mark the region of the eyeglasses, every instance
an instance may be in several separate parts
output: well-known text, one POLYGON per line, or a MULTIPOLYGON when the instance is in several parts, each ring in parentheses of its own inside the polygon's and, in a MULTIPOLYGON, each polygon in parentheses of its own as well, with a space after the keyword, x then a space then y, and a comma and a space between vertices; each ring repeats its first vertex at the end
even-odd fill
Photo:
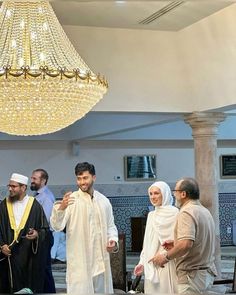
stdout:
POLYGON ((173 193, 177 192, 180 191, 178 192, 183 192, 183 190, 172 190, 173 193))
POLYGON ((12 185, 8 184, 7 186, 8 190, 9 188, 13 189, 17 189, 15 188, 20 187, 20 185, 12 185))

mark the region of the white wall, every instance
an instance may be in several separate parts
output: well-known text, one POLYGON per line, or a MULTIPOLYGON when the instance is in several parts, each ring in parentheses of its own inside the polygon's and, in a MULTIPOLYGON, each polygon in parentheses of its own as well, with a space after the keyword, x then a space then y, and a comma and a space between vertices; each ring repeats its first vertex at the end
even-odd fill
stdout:
POLYGON ((102 28, 65 26, 64 28, 68 36, 82 57, 92 68, 96 72, 100 72, 106 76, 110 85, 108 93, 95 107, 95 111, 114 111, 183 112, 188 112, 212 109, 228 105, 235 104, 236 85, 235 80, 236 56, 236 33, 235 29, 236 21, 236 5, 232 5, 178 32, 168 32, 141 30, 113 29, 102 28))
POLYGON ((189 99, 192 100, 197 100, 201 110, 222 107, 222 106, 235 104, 235 98, 236 86, 235 79, 236 57, 236 33, 235 29, 236 23, 236 5, 234 4, 204 19, 181 31, 179 35, 179 49, 182 53, 182 62, 186 73, 188 73, 188 85, 191 89, 189 99))
POLYGON ((73 156, 71 146, 64 143, 41 142, 40 147, 35 144, 36 143, 19 143, 0 149, 0 166, 5 168, 0 169, 0 185, 4 185, 8 183, 8 179, 12 172, 18 172, 30 176, 32 170, 36 168, 43 168, 47 170, 50 176, 50 184, 62 185, 67 184, 73 184, 75 180, 74 173, 74 168, 78 161, 87 161, 93 163, 95 166, 97 174, 97 183, 103 183, 107 184, 118 183, 114 180, 114 176, 121 176, 123 183, 124 167, 123 156, 133 154, 157 154, 157 169, 158 177, 172 182, 176 179, 184 175, 192 175, 193 163, 192 156, 193 152, 192 149, 138 148, 121 148, 123 147, 116 148, 115 144, 109 147, 104 146, 107 144, 90 144, 80 145, 78 156, 73 156), (181 159, 187 163, 182 166, 181 159), (179 167, 182 167, 180 171, 179 167))
MULTIPOLYGON (((109 143, 105 142, 93 142, 80 145, 78 156, 73 156, 71 146, 65 142, 45 142, 38 144, 34 142, 7 142, 1 143, 0 150, 0 185, 6 185, 12 172, 18 172, 30 176, 32 170, 39 167, 44 168, 49 172, 51 185, 70 185, 75 183, 74 168, 78 161, 87 161, 95 164, 97 175, 97 184, 116 184, 123 183, 124 168, 123 159, 124 155, 139 154, 157 154, 157 172, 158 178, 166 181, 172 183, 183 176, 194 176, 194 152, 191 141, 183 144, 168 143, 168 147, 161 146, 161 143, 155 142, 146 144, 145 142, 112 142, 109 143), (121 176, 122 181, 115 181, 113 176, 121 176)), ((225 154, 236 154, 236 148, 228 147, 218 148, 218 155, 225 154)))
POLYGON ((192 172, 193 170, 193 150, 188 148, 184 149, 177 149, 155 148, 117 148, 107 148, 102 148, 96 149, 91 148, 81 149, 81 154, 78 160, 87 159, 93 162, 96 166, 97 174, 97 181, 100 183, 119 183, 116 181, 114 181, 114 176, 121 176, 122 182, 124 181, 124 161, 123 157, 126 155, 139 154, 155 154, 157 157, 157 173, 158 179, 165 180, 169 182, 174 182, 177 178, 188 175, 193 176, 192 172), (185 165, 182 164, 186 161, 185 165))
POLYGON ((172 32, 164 32, 141 30, 115 29, 88 27, 82 27, 64 26, 66 33, 80 55, 86 61, 93 71, 102 73, 108 79, 109 85, 109 90, 103 99, 95 106, 94 110, 101 111, 147 111, 151 112, 172 111, 188 111, 188 100, 185 101, 185 93, 188 87, 183 76, 182 61, 176 46, 177 42, 176 40, 177 34, 172 32), (179 101, 184 102, 179 105, 179 101))

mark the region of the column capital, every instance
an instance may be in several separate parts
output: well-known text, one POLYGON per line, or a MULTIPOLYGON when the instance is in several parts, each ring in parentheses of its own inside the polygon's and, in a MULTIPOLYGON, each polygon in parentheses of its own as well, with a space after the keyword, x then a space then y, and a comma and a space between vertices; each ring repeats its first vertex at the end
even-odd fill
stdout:
POLYGON ((226 116, 227 115, 222 112, 195 112, 184 116, 184 119, 185 123, 189 124, 191 127, 193 131, 193 136, 216 136, 218 132, 218 128, 219 124, 225 120, 226 116))

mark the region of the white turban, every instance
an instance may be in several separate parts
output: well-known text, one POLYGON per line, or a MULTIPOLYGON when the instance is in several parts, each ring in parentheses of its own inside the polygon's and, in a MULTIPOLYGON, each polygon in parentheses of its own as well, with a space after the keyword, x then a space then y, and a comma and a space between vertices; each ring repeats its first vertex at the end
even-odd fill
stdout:
POLYGON ((11 176, 10 180, 14 181, 21 184, 27 185, 28 183, 28 177, 25 176, 17 173, 13 173, 11 176))
POLYGON ((162 206, 165 206, 172 205, 173 201, 173 199, 170 188, 168 184, 162 181, 159 181, 154 183, 149 187, 148 191, 148 193, 151 187, 156 187, 160 189, 162 196, 162 206))

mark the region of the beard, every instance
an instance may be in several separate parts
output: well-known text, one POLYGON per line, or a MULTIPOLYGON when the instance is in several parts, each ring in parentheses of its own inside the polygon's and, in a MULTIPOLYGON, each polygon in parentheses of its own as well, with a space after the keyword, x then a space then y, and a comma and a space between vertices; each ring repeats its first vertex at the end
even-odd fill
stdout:
POLYGON ((40 186, 34 183, 31 183, 30 189, 32 190, 30 191, 35 191, 39 190, 40 187, 38 187, 40 186))
POLYGON ((182 205, 180 201, 176 199, 175 200, 175 205, 179 210, 182 205))
POLYGON ((80 191, 86 192, 86 193, 90 191, 91 186, 87 186, 89 187, 78 187, 82 190, 80 191))
POLYGON ((18 195, 13 195, 12 197, 10 194, 8 200, 9 198, 9 202, 13 203, 19 200, 20 198, 20 196, 18 195))
POLYGON ((90 184, 85 186, 80 185, 82 186, 80 186, 78 187, 82 190, 81 191, 88 193, 90 192, 93 186, 93 183, 90 184))

